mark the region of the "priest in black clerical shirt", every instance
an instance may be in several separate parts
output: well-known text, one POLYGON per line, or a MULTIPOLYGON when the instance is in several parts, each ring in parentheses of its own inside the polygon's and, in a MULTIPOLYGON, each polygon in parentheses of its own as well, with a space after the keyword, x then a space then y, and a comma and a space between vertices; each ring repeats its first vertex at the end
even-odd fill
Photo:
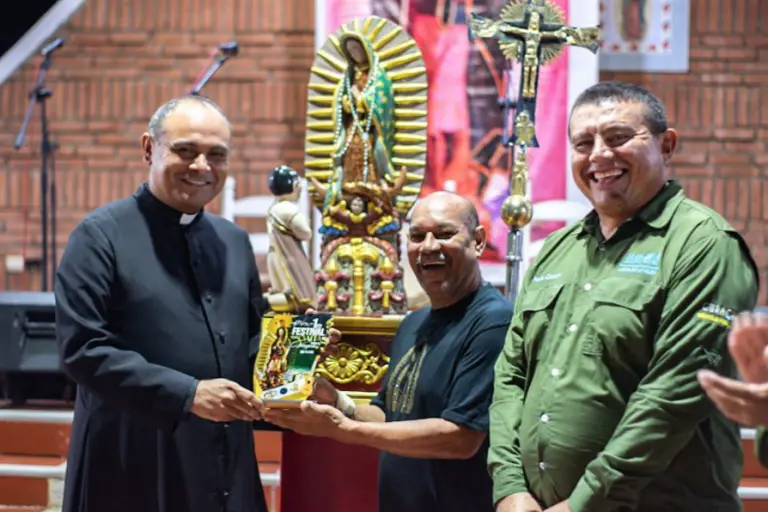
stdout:
POLYGON ((89 214, 70 235, 56 278, 57 329, 64 369, 78 384, 62 511, 67 512, 259 512, 267 510, 254 454, 252 421, 260 418, 260 403, 251 391, 251 361, 258 347, 262 297, 259 277, 247 233, 231 223, 202 210, 220 192, 226 176, 231 133, 228 121, 215 104, 199 96, 171 100, 156 112, 142 141, 143 156, 149 167, 149 179, 132 196, 101 207, 89 214))
POLYGON ((486 236, 471 202, 460 196, 442 191, 431 194, 417 203, 412 212, 407 246, 409 261, 420 284, 430 298, 431 305, 412 312, 403 319, 392 344, 389 368, 378 396, 368 405, 355 405, 351 399, 322 379, 313 397, 319 403, 303 402, 300 410, 268 410, 265 414, 268 421, 303 434, 324 436, 346 443, 365 445, 380 450, 378 512, 493 512, 492 482, 486 468, 489 421, 488 409, 492 398, 494 365, 501 351, 512 315, 512 307, 499 291, 482 281, 478 259, 485 246, 486 236))

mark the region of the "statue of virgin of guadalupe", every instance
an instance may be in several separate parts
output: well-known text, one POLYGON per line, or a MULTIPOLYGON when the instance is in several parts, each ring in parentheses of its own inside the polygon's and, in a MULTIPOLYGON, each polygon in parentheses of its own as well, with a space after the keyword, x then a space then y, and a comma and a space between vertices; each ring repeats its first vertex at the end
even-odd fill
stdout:
POLYGON ((394 143, 394 97, 392 83, 380 64, 378 55, 373 49, 369 40, 351 32, 340 35, 339 44, 346 66, 334 99, 335 108, 334 117, 335 132, 334 137, 335 152, 332 157, 333 174, 329 192, 326 196, 326 207, 340 200, 341 194, 353 187, 366 184, 380 187, 394 177, 391 156, 394 143))
POLYGON ((307 114, 305 157, 305 175, 311 184, 309 191, 314 203, 322 213, 320 267, 315 274, 317 310, 339 314, 372 315, 402 314, 408 308, 402 281, 399 230, 402 221, 418 198, 426 163, 426 71, 421 53, 412 37, 401 27, 383 18, 369 16, 346 23, 329 36, 318 51, 311 69, 307 114))

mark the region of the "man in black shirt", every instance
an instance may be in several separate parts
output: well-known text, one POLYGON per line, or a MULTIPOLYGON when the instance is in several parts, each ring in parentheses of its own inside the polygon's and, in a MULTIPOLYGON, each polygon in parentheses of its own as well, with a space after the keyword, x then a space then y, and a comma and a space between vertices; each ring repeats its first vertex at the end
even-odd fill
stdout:
POLYGON ((408 244, 408 256, 416 277, 430 299, 431 305, 408 314, 401 323, 391 349, 390 367, 378 396, 368 405, 356 405, 343 393, 336 390, 326 381, 321 381, 314 397, 318 403, 304 402, 299 410, 268 410, 266 420, 302 434, 328 437, 346 443, 365 445, 381 450, 379 470, 379 512, 474 511, 492 512, 493 508, 490 478, 486 470, 488 409, 492 397, 493 367, 500 352, 512 314, 512 306, 497 290, 482 281, 478 259, 486 244, 486 234, 479 224, 475 208, 466 198, 446 192, 436 192, 419 202, 412 213, 408 244))

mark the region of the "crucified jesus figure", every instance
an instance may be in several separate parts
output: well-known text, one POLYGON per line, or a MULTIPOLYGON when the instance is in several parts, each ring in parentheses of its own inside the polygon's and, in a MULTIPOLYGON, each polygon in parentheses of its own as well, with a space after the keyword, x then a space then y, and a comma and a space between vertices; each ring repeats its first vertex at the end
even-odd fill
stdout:
MULTIPOLYGON (((470 38, 491 38, 499 40, 500 46, 507 58, 522 62, 522 74, 517 102, 517 113, 526 112, 531 123, 535 124, 536 100, 540 65, 546 62, 558 54, 564 45, 583 47, 595 53, 599 46, 599 28, 578 28, 567 26, 560 19, 550 20, 555 22, 547 22, 547 18, 542 15, 542 6, 532 0, 528 0, 524 3, 510 5, 512 10, 506 9, 508 15, 503 15, 495 21, 472 14, 470 24, 470 38)), ((538 142, 534 134, 531 147, 538 147, 538 142)))

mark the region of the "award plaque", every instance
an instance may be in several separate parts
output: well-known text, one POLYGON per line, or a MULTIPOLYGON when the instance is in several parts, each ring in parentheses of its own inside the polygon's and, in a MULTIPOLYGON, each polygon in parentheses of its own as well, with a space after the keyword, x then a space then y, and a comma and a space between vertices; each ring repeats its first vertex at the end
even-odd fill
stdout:
POLYGON ((266 407, 277 408, 287 408, 298 407, 301 401, 309 398, 312 394, 315 372, 329 338, 329 332, 333 324, 333 316, 328 314, 295 315, 286 313, 272 316, 266 324, 254 369, 253 381, 255 394, 262 399, 266 407))

